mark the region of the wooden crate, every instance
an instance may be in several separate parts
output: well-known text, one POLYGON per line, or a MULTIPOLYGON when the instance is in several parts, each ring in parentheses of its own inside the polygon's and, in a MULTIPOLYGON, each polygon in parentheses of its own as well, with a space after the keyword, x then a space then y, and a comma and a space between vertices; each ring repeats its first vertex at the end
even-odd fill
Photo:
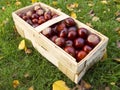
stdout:
POLYGON ((78 26, 79 27, 83 27, 89 30, 89 32, 93 33, 99 36, 101 40, 99 44, 82 60, 78 63, 76 62, 75 58, 74 58, 67 53, 62 49, 47 38, 43 35, 40 32, 46 28, 69 17, 71 16, 69 16, 64 13, 57 10, 47 5, 40 2, 23 8, 16 11, 12 13, 13 19, 18 32, 21 36, 26 38, 27 39, 31 41, 35 49, 37 49, 39 53, 45 57, 46 58, 67 76, 73 81, 73 82, 78 83, 79 81, 90 67, 102 58, 105 52, 106 47, 108 42, 108 38, 97 31, 84 24, 79 21, 74 19, 78 26), (35 28, 34 28, 23 20, 17 14, 24 12, 25 12, 32 9, 32 8, 37 5, 39 5, 44 8, 48 8, 52 11, 58 14, 59 16, 44 23, 35 28))

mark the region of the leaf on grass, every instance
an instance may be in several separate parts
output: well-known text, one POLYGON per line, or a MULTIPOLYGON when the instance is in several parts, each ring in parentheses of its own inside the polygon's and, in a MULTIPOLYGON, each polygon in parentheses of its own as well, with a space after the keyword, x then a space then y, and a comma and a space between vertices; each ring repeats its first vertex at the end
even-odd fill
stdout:
POLYGON ((95 22, 100 20, 100 18, 96 16, 95 15, 92 19, 92 21, 94 21, 95 22))
POLYGON ((120 27, 118 27, 114 29, 116 30, 114 31, 119 32, 120 31, 120 27))
POLYGON ((88 14, 92 17, 95 16, 94 10, 90 10, 88 14))
POLYGON ((29 73, 27 73, 23 76, 26 78, 29 77, 29 73))
POLYGON ((38 1, 36 0, 30 0, 33 2, 31 3, 36 3, 38 1))
POLYGON ((84 90, 84 89, 81 85, 77 85, 71 90, 84 90))
POLYGON ((117 48, 120 48, 120 40, 117 40, 116 45, 117 43, 117 48))
POLYGON ((54 82, 52 86, 52 90, 70 90, 70 88, 66 85, 64 81, 60 80, 59 80, 55 82, 54 82))
POLYGON ((27 54, 31 54, 32 52, 32 50, 27 48, 25 50, 26 55, 27 54))
POLYGON ((58 5, 58 2, 57 1, 53 1, 52 3, 54 6, 58 5))
POLYGON ((75 7, 76 8, 80 5, 77 3, 73 3, 71 4, 67 4, 66 6, 69 11, 73 11, 75 7))
POLYGON ((108 57, 107 50, 104 54, 102 59, 106 59, 108 57))
POLYGON ((118 12, 115 12, 116 17, 120 16, 120 11, 116 11, 118 12))
POLYGON ((119 17, 115 19, 118 20, 116 21, 120 22, 120 17, 119 17))
POLYGON ((17 0, 16 0, 15 4, 16 6, 20 6, 21 4, 21 2, 17 0))
POLYGON ((85 88, 86 89, 90 89, 92 86, 90 84, 83 80, 81 80, 81 86, 85 88))
POLYGON ((19 44, 18 48, 19 50, 23 50, 26 49, 25 40, 22 40, 19 44))
POLYGON ((32 85, 31 88, 30 86, 28 90, 34 90, 34 87, 32 85))
POLYGON ((86 25, 92 28, 93 28, 93 25, 91 23, 87 22, 86 25))
POLYGON ((104 4, 108 4, 108 1, 104 0, 102 0, 101 3, 104 4))
POLYGON ((114 86, 115 84, 115 82, 111 82, 110 84, 114 86))
POLYGON ((3 11, 5 11, 5 7, 3 5, 2 10, 3 11))
POLYGON ((20 82, 18 80, 14 80, 13 83, 13 87, 16 88, 19 86, 20 82))
POLYGON ((120 58, 116 58, 112 59, 120 63, 120 58))
POLYGON ((77 16, 75 12, 71 12, 71 17, 75 18, 76 20, 77 16))

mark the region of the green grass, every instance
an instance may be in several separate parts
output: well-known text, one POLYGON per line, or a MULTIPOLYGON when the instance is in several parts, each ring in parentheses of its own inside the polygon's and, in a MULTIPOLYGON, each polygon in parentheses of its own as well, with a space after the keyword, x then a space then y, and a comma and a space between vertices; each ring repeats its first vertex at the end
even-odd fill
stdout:
MULTIPOLYGON (((19 34, 14 31, 13 25, 14 26, 13 20, 11 14, 14 11, 20 8, 31 4, 30 0, 20 0, 22 4, 23 5, 17 6, 15 4, 16 0, 1 0, 0 3, 0 56, 4 58, 0 59, 0 90, 14 90, 13 86, 12 85, 13 80, 17 80, 16 79, 20 81, 20 85, 19 86, 16 90, 29 90, 27 89, 31 86, 35 86, 34 87, 35 90, 51 90, 53 82, 57 80, 61 80, 61 79, 65 81, 69 87, 74 88, 75 84, 53 65, 42 56, 30 45, 29 47, 33 50, 32 54, 25 54, 24 51, 19 51, 18 49, 18 45, 19 43, 23 38, 18 35, 19 34), (30 76, 26 78, 24 76, 27 72, 30 76), (4 5, 6 11, 2 11, 1 9, 4 5), (7 18, 8 22, 4 24, 2 24, 7 18), (10 3, 10 6, 7 6, 8 3, 10 3)), ((116 40, 120 40, 120 36, 115 32, 115 28, 119 26, 120 26, 120 22, 119 24, 115 19, 115 12, 119 10, 116 7, 116 3, 112 1, 114 0, 109 0, 109 4, 108 5, 104 5, 100 3, 100 0, 56 0, 58 1, 58 5, 57 6, 53 6, 52 3, 53 0, 38 0, 47 4, 56 8, 61 8, 63 12, 67 13, 65 14, 70 14, 70 11, 67 10, 66 5, 71 3, 74 2, 78 2, 79 4, 79 8, 77 9, 81 9, 81 12, 76 13, 78 17, 78 21, 79 20, 84 23, 90 22, 96 30, 97 30, 105 35, 109 38, 108 47, 107 45, 108 58, 105 59, 104 62, 99 62, 96 64, 89 70, 88 71, 83 78, 85 80, 91 84, 92 86, 92 90, 99 90, 101 87, 102 89, 100 90, 104 90, 105 87, 108 86, 113 90, 120 90, 120 64, 112 60, 116 57, 120 58, 120 49, 118 49, 116 44, 116 40), (90 10, 93 10, 100 19, 101 20, 97 22, 93 22, 92 23, 91 18, 88 14, 90 10), (92 8, 87 5, 91 1, 95 4, 92 8), (115 83, 115 85, 111 85, 111 81, 115 83), (108 7, 111 11, 107 11, 108 7), (106 11, 106 13, 103 13, 103 11, 106 11), (79 17, 84 17, 82 18, 79 17)))

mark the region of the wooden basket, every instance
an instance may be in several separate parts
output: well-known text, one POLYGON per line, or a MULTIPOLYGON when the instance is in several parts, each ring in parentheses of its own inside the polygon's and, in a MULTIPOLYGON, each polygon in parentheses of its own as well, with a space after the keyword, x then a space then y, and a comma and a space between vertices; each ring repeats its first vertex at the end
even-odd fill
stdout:
POLYGON ((99 44, 82 60, 78 63, 76 62, 75 58, 74 58, 67 53, 62 49, 47 38, 43 35, 40 32, 46 28, 69 17, 71 16, 69 16, 64 13, 57 10, 47 5, 40 2, 23 8, 16 11, 12 13, 13 19, 18 32, 21 36, 26 38, 27 39, 31 41, 35 49, 37 49, 39 53, 45 57, 46 58, 67 76, 73 81, 73 82, 78 83, 79 81, 89 68, 103 57, 108 42, 108 38, 95 30, 84 24, 79 21, 74 19, 78 26, 79 27, 83 27, 89 30, 89 32, 93 33, 99 36, 101 40, 99 44), (39 5, 44 8, 48 8, 52 11, 58 14, 59 16, 48 21, 42 24, 35 28, 30 25, 27 23, 16 14, 20 13, 25 12, 32 9, 32 8, 37 5, 39 5))

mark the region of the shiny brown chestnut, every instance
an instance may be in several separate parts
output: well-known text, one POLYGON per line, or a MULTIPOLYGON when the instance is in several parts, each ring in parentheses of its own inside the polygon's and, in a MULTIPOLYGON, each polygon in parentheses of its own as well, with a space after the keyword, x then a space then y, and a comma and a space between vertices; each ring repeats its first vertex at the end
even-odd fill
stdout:
POLYGON ((67 35, 68 39, 72 40, 76 38, 77 34, 77 32, 75 31, 72 31, 68 32, 68 37, 67 35))
POLYGON ((46 12, 45 11, 44 16, 45 20, 50 20, 52 18, 51 13, 50 11, 46 12))
POLYGON ((42 31, 42 34, 49 38, 52 34, 52 31, 50 27, 47 28, 42 31))
POLYGON ((65 46, 73 46, 73 41, 71 40, 66 40, 65 42, 65 46))
POLYGON ((87 29, 85 28, 79 28, 78 31, 78 35, 83 38, 87 38, 88 34, 89 34, 87 29))
POLYGON ((55 44, 61 47, 65 45, 65 39, 63 37, 59 37, 55 39, 55 44))
POLYGON ((100 38, 95 34, 90 34, 87 39, 87 44, 91 46, 91 47, 95 47, 100 41, 100 38))
POLYGON ((64 28, 61 32, 60 30, 59 36, 62 37, 67 37, 68 32, 67 28, 64 28))
POLYGON ((79 51, 76 57, 76 61, 78 62, 82 60, 87 54, 86 52, 81 50, 82 51, 79 51))
POLYGON ((71 26, 75 26, 76 25, 75 21, 71 18, 68 18, 64 20, 64 21, 66 25, 66 26, 70 27, 71 26))
POLYGON ((66 27, 65 23, 62 22, 57 25, 57 29, 59 32, 63 30, 65 27, 66 29, 66 27))
POLYGON ((83 50, 87 53, 89 53, 92 49, 93 48, 88 45, 85 45, 83 48, 83 50))
POLYGON ((55 44, 55 40, 59 37, 56 35, 55 35, 51 37, 51 42, 52 40, 55 44))
POLYGON ((46 21, 44 17, 45 16, 40 16, 38 22, 39 25, 45 22, 46 21))
POLYGON ((74 41, 74 44, 75 48, 82 48, 85 44, 85 40, 84 39, 79 37, 80 38, 76 38, 74 41))
POLYGON ((75 51, 74 47, 70 46, 66 46, 64 49, 64 51, 71 55, 71 56, 75 57, 75 51))

